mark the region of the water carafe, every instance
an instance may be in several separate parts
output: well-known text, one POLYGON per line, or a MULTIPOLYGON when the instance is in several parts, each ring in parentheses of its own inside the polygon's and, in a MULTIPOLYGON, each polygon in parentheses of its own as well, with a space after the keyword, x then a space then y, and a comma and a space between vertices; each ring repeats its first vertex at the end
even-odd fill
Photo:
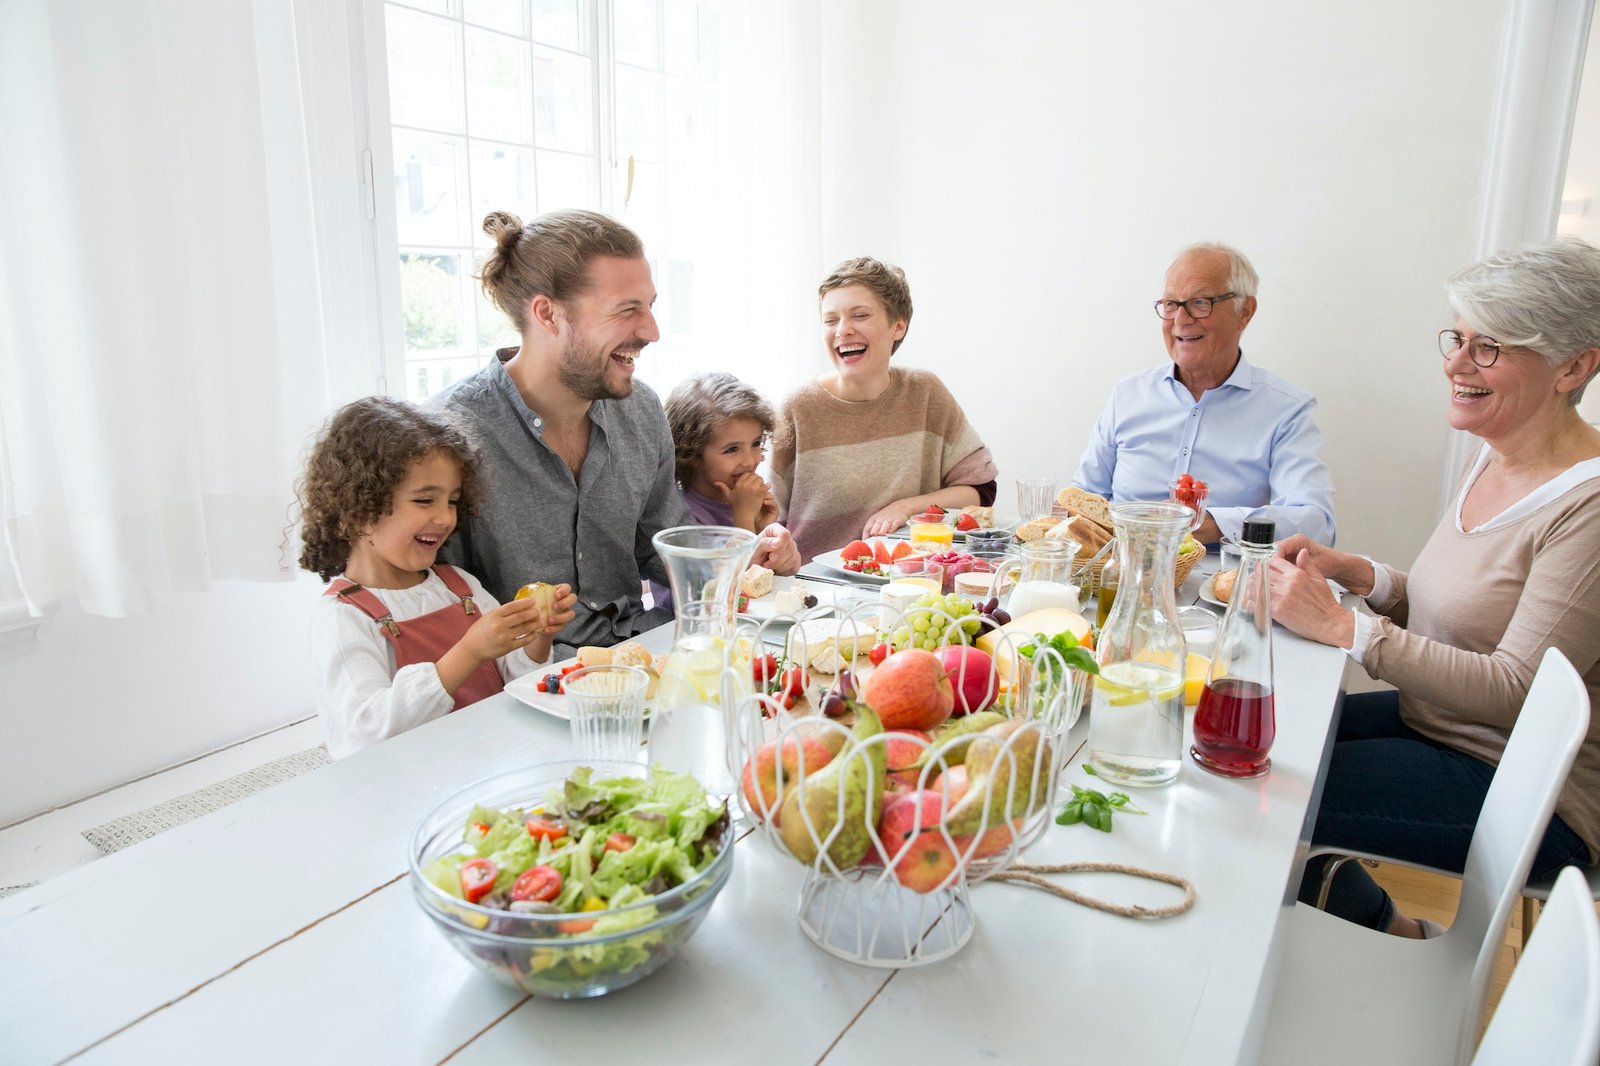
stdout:
POLYGON ((1209 674, 1196 711, 1191 757, 1203 768, 1223 776, 1249 778, 1268 773, 1271 763, 1268 753, 1275 738, 1275 717, 1269 584, 1269 562, 1273 553, 1274 522, 1248 519, 1242 528, 1240 569, 1218 634, 1209 674))
POLYGON ((1178 547, 1189 528, 1193 512, 1182 504, 1166 502, 1112 504, 1119 578, 1116 597, 1100 634, 1096 652, 1101 674, 1094 680, 1089 729, 1089 757, 1101 778, 1123 785, 1158 786, 1172 783, 1181 768, 1186 645, 1175 602, 1174 579, 1178 547))
POLYGON ((997 596, 1012 572, 1019 572, 1007 605, 1008 612, 1014 619, 1043 608, 1060 607, 1076 612, 1080 610, 1079 593, 1071 574, 1073 562, 1079 548, 1077 543, 1069 540, 1048 538, 1021 544, 1020 557, 1009 559, 997 566, 990 585, 990 596, 997 596))
POLYGON ((734 628, 740 580, 753 555, 758 539, 750 531, 723 526, 688 526, 661 530, 652 541, 668 572, 675 610, 674 646, 665 663, 652 712, 648 750, 650 764, 692 774, 712 795, 730 795, 734 787, 727 719, 737 700, 748 692, 749 670, 740 668, 734 628), (745 686, 723 698, 723 685, 739 686, 741 677, 745 686))

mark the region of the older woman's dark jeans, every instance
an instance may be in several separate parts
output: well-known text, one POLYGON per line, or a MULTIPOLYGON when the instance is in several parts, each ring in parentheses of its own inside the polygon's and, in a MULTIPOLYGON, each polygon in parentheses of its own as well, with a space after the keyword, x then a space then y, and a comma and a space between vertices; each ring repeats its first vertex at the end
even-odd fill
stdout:
MULTIPOLYGON (((1479 813, 1495 767, 1427 738, 1402 723, 1396 691, 1351 694, 1346 699, 1313 835, 1313 846, 1344 847, 1458 872, 1462 870, 1479 813)), ((1335 875, 1326 911, 1373 929, 1384 930, 1395 917, 1395 905, 1358 862, 1348 862, 1335 875)), ((1588 865, 1587 847, 1559 817, 1553 817, 1531 867, 1534 879, 1550 876, 1565 865, 1588 865)), ((1315 906, 1325 864, 1336 856, 1319 856, 1309 861, 1297 898, 1315 906)))

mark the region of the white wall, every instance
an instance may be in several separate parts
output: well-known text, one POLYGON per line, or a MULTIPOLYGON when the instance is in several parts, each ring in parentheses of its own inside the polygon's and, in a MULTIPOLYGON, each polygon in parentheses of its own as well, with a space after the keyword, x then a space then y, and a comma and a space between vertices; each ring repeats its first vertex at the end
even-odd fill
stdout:
POLYGON ((115 619, 88 615, 71 606, 52 616, 36 631, 36 639, 0 653, 0 827, 314 713, 305 661, 305 620, 319 588, 313 575, 290 584, 219 583, 210 593, 176 596, 148 615, 115 619))
MULTIPOLYGON (((1563 201, 1576 200, 1584 202, 1583 214, 1562 217, 1557 225, 1559 233, 1577 236, 1600 246, 1600 7, 1598 6, 1590 29, 1562 197, 1563 201)), ((1600 423, 1600 388, 1591 386, 1579 408, 1589 421, 1600 423)))
POLYGON ((1003 506, 1019 473, 1047 472, 1067 481, 1109 386, 1123 375, 1166 358, 1151 304, 1174 250, 1196 239, 1224 239, 1246 250, 1262 275, 1260 310, 1243 343, 1249 357, 1318 394, 1343 546, 1408 564, 1434 523, 1446 440, 1446 393, 1433 337, 1449 321, 1441 281, 1472 258, 1505 0, 1309 5, 1262 0, 1120 4, 943 0, 824 1, 822 38, 824 265, 858 253, 881 256, 907 268, 918 310, 899 359, 935 369, 952 386, 998 458, 1003 506))

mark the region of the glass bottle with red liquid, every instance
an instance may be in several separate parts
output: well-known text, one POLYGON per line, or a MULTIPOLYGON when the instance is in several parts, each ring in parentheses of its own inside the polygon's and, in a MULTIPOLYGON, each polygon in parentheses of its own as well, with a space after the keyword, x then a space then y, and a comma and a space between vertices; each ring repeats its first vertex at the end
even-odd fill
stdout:
POLYGON ((1242 562, 1218 635, 1208 677, 1196 710, 1190 754, 1201 767, 1223 776, 1245 778, 1267 774, 1271 764, 1268 754, 1275 737, 1274 692, 1268 574, 1268 563, 1273 553, 1274 524, 1270 521, 1246 520, 1240 544, 1242 562))

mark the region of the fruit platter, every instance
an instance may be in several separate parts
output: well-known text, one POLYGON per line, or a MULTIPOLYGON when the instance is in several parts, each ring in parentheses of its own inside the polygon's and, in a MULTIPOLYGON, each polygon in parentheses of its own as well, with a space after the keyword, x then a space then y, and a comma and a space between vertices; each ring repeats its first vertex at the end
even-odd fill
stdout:
POLYGON ((1073 612, 1058 611, 1039 619, 1008 619, 995 603, 932 591, 892 620, 862 606, 834 617, 796 621, 781 650, 751 661, 754 691, 729 708, 730 769, 737 770, 738 802, 771 844, 807 868, 799 906, 801 929, 825 952, 865 965, 900 967, 931 963, 961 950, 976 928, 969 886, 1010 864, 1046 828, 1060 770, 1067 754, 1063 740, 1083 703, 1086 673, 1095 669, 1087 648, 1088 624, 1073 612))

